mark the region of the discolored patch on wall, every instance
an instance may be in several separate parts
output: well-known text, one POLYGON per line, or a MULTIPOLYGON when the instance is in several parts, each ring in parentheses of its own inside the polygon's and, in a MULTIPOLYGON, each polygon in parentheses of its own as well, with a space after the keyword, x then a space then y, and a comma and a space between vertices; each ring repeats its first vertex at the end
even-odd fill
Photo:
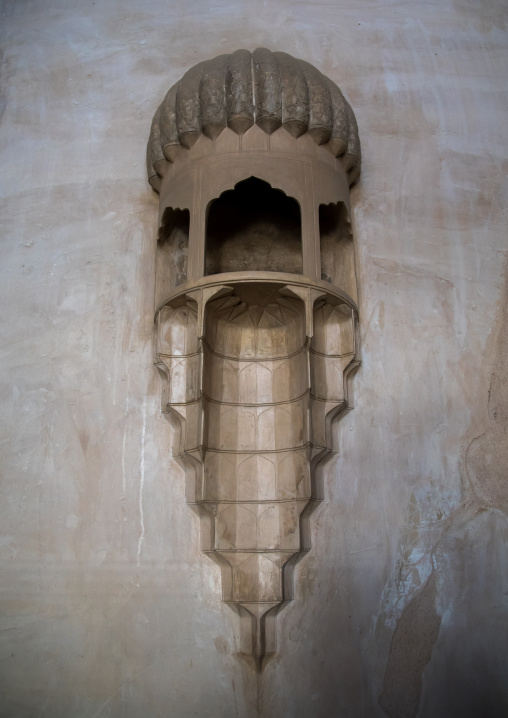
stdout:
POLYGON ((390 718, 415 718, 419 707, 422 685, 422 673, 430 659, 441 626, 441 616, 437 614, 435 606, 436 590, 436 573, 433 572, 424 587, 406 607, 399 620, 392 638, 384 679, 383 691, 378 702, 390 718))
POLYGON ((219 635, 214 640, 214 644, 216 649, 220 654, 224 654, 226 655, 230 653, 230 648, 228 640, 225 636, 219 635))
POLYGON ((481 503, 501 510, 508 514, 508 351, 508 271, 505 271, 505 280, 504 289, 500 297, 500 307, 498 323, 499 328, 489 385, 487 403, 488 417, 484 431, 470 441, 466 454, 466 462, 467 474, 476 497, 481 503))

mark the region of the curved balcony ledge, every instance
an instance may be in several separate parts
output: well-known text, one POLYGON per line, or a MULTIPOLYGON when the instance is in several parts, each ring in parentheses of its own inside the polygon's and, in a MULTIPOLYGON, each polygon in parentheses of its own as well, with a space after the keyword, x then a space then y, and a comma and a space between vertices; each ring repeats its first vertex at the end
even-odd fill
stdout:
POLYGON ((320 290, 328 297, 348 305, 358 315, 358 306, 351 296, 339 288, 323 280, 309 277, 305 275, 266 271, 242 271, 209 275, 198 279, 189 281, 176 287, 167 298, 160 303, 156 309, 155 315, 156 317, 161 308, 171 303, 176 299, 201 289, 228 285, 232 287, 236 285, 257 283, 264 284, 271 284, 297 288, 320 290))

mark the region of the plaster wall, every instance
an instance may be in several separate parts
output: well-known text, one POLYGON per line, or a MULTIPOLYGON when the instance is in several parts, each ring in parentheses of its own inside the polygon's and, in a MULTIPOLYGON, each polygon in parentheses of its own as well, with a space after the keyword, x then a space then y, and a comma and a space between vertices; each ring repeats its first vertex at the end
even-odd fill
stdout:
POLYGON ((257 2, 130 0, 5 0, 0 6, 2 40, 1 85, 1 436, 0 561, 1 575, 0 714, 1 718, 284 717, 496 718, 507 714, 508 576, 508 419, 506 273, 508 11, 503 0, 430 0, 426 2, 257 2), (167 89, 195 62, 243 47, 283 50, 310 62, 339 84, 357 116, 363 148, 362 178, 351 193, 361 301, 362 365, 355 379, 355 409, 336 427, 336 454, 325 467, 326 500, 312 516, 312 549, 295 570, 296 599, 279 617, 279 652, 259 678, 237 658, 237 616, 221 601, 219 568, 199 551, 198 520, 185 504, 183 472, 170 457, 171 428, 160 412, 160 386, 152 361, 154 258, 158 200, 146 181, 144 156, 151 118, 167 89))

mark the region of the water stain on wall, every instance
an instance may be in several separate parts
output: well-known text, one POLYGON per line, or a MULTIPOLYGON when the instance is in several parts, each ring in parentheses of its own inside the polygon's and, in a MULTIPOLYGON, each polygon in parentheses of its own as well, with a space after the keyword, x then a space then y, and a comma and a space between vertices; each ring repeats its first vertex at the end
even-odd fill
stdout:
POLYGON ((418 711, 422 687, 422 673, 430 659, 441 626, 441 617, 437 614, 435 605, 436 593, 436 574, 434 571, 424 587, 406 607, 399 620, 392 638, 384 680, 383 692, 379 700, 380 705, 391 718, 415 718, 418 711))
POLYGON ((466 451, 466 468, 468 477, 477 500, 484 506, 494 507, 508 513, 508 484, 507 480, 508 466, 508 301, 508 271, 506 271, 504 288, 500 298, 501 305, 499 327, 488 392, 487 404, 488 418, 484 425, 484 431, 471 440, 466 451))

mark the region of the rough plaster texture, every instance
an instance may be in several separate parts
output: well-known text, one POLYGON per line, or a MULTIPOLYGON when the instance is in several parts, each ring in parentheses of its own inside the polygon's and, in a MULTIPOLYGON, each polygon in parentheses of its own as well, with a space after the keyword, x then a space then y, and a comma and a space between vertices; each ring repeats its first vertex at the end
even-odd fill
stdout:
POLYGON ((1 596, 1 716, 67 718, 160 716, 226 718, 238 716, 439 718, 507 715, 508 539, 506 457, 506 137, 508 54, 506 3, 500 1, 287 3, 121 1, 17 0, 0 5, 3 40, 1 150, 2 163, 1 362, 2 375, 1 596), (281 647, 260 680, 236 658, 236 616, 220 601, 219 570, 199 551, 197 519, 185 506, 183 473, 170 458, 171 431, 159 411, 159 383, 152 365, 153 270, 157 199, 145 182, 144 151, 151 117, 166 89, 199 59, 259 45, 305 58, 338 83, 355 109, 363 144, 363 176, 351 195, 358 252, 363 364, 355 379, 355 408, 337 428, 337 455, 327 463, 324 479, 326 500, 312 517, 312 549, 296 569, 296 600, 281 615, 281 647))

